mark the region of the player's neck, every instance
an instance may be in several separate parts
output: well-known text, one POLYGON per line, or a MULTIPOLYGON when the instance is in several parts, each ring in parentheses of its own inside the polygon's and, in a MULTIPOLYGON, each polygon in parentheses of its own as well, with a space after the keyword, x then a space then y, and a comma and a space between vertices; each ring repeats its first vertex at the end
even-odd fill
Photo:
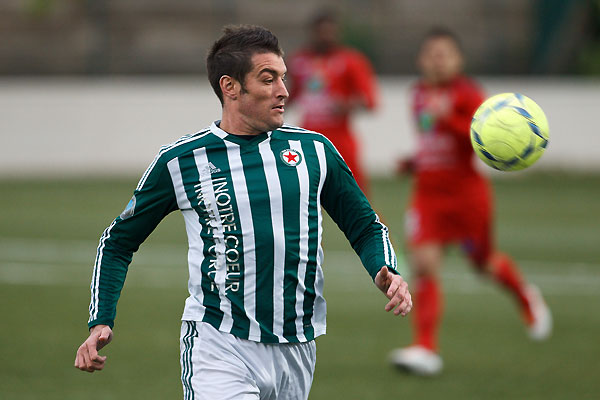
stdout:
POLYGON ((448 77, 439 78, 437 77, 422 77, 421 81, 422 81, 423 85, 429 87, 444 87, 450 85, 458 79, 458 78, 462 75, 459 74, 448 77))
POLYGON ((340 45, 334 44, 329 44, 325 45, 319 44, 312 44, 310 47, 312 51, 313 52, 317 54, 327 54, 332 52, 336 50, 339 46, 340 45))
POLYGON ((259 131, 253 128, 250 124, 246 124, 243 119, 233 115, 229 113, 224 110, 223 112, 221 121, 219 125, 219 128, 227 133, 238 136, 255 136, 263 133, 263 131, 259 131))

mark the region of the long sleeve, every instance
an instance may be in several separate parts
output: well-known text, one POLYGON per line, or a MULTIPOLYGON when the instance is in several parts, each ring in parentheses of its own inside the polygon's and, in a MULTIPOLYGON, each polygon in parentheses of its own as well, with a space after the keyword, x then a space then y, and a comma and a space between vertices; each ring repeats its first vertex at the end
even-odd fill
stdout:
POLYGON ((321 196, 322 205, 345 235, 354 250, 360 258, 363 265, 373 280, 378 272, 383 266, 389 267, 392 272, 396 273, 397 259, 389 238, 387 227, 381 222, 357 184, 345 162, 331 143, 325 140, 325 150, 327 162, 327 175, 321 196))
POLYGON ((470 135, 470 126, 473 115, 478 107, 483 102, 484 98, 483 92, 473 83, 464 83, 456 88, 455 102, 450 112, 439 120, 439 128, 459 136, 468 139, 470 135))
POLYGON ((350 81, 355 94, 363 99, 365 107, 368 109, 373 109, 377 107, 378 92, 375 75, 371 65, 367 58, 359 52, 352 52, 348 58, 348 65, 350 77, 350 81))
POLYGON ((90 328, 95 325, 104 324, 113 327, 116 313, 116 307, 133 254, 166 215, 177 208, 176 200, 171 179, 167 167, 160 159, 160 152, 140 181, 132 198, 123 213, 114 220, 101 236, 94 265, 91 286, 91 298, 88 324, 90 328))

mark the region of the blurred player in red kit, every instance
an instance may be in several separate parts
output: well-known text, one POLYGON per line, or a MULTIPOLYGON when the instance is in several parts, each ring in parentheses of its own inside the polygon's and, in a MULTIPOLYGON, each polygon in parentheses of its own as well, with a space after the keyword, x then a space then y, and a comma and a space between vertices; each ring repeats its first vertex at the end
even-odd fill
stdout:
POLYGON ((532 339, 541 340, 549 337, 552 327, 551 314, 538 289, 526 282, 511 257, 494 249, 492 233, 493 224, 492 217, 493 207, 490 186, 486 179, 475 169, 473 150, 470 143, 470 122, 475 111, 485 98, 482 90, 470 79, 463 75, 463 57, 459 41, 452 32, 442 28, 435 28, 427 34, 421 46, 418 61, 421 77, 414 87, 412 99, 412 110, 418 130, 417 151, 413 158, 400 162, 400 173, 414 172, 414 188, 406 220, 406 233, 414 282, 414 300, 413 321, 415 338, 412 346, 391 352, 391 362, 402 369, 419 374, 432 375, 441 372, 443 363, 438 353, 438 333, 442 310, 442 300, 439 276, 445 249, 450 244, 459 243, 475 270, 489 277, 504 288, 515 298, 532 339))
POLYGON ((331 140, 343 157, 364 193, 368 190, 367 180, 361 166, 359 145, 351 126, 351 117, 353 112, 359 109, 374 109, 377 102, 377 92, 376 81, 372 67, 367 58, 356 50, 341 45, 339 41, 339 29, 336 16, 327 10, 315 15, 310 24, 310 37, 308 45, 292 55, 288 61, 288 84, 290 92, 289 102, 293 102, 298 105, 301 115, 301 124, 304 128, 322 133, 331 140))

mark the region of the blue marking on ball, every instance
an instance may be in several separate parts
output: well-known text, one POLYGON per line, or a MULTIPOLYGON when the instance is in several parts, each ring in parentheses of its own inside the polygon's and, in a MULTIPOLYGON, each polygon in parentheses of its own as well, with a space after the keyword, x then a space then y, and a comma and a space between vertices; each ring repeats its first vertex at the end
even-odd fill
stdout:
POLYGON ((528 121, 528 124, 531 129, 535 135, 547 141, 543 136, 538 126, 534 123, 530 121, 528 121))
POLYGON ((510 103, 510 100, 506 99, 503 99, 503 100, 495 104, 492 108, 495 111, 497 111, 503 108, 510 103))
POLYGON ((530 145, 524 150, 521 156, 522 160, 523 159, 527 158, 533 151, 534 149, 534 147, 530 145))
POLYGON ((530 113, 528 111, 521 107, 513 107, 519 114, 529 119, 532 119, 532 117, 530 113))
POLYGON ((480 136, 476 131, 472 129, 472 136, 474 141, 478 144, 482 146, 483 146, 483 143, 480 136))
POLYGON ((492 161, 498 161, 495 157, 484 149, 480 149, 481 153, 487 158, 492 161))
POLYGON ((523 105, 525 105, 525 103, 523 95, 519 93, 514 93, 515 96, 519 102, 523 105))

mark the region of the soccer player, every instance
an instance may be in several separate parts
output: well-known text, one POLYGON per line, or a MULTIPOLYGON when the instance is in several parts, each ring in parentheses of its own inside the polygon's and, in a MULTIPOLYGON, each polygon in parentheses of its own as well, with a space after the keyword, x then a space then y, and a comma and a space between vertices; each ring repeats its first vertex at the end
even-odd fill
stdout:
POLYGON ((381 223, 357 185, 349 169, 331 142, 319 133, 283 125, 284 108, 288 93, 284 83, 286 68, 277 39, 269 30, 255 26, 226 27, 222 37, 215 42, 207 58, 208 78, 222 105, 222 118, 200 132, 186 136, 162 148, 142 177, 126 210, 110 224, 101 237, 93 270, 88 324, 91 334, 77 350, 75 366, 89 372, 103 369, 106 359, 97 352, 111 341, 117 303, 133 253, 166 215, 175 210, 182 211, 189 240, 189 294, 183 311, 180 344, 184 399, 307 399, 312 380, 316 355, 315 338, 326 332, 326 309, 323 294, 322 210, 322 206, 343 231, 376 285, 390 300, 383 309, 405 316, 413 306, 407 285, 395 269, 396 261, 386 227, 381 223))
POLYGON ((330 139, 339 151, 350 168, 360 187, 366 192, 368 188, 368 182, 361 165, 359 144, 351 126, 351 117, 354 112, 361 109, 371 110, 376 107, 377 99, 376 80, 371 65, 366 57, 356 50, 341 45, 339 41, 338 23, 335 15, 327 10, 316 15, 310 23, 310 31, 309 43, 289 59, 290 100, 298 105, 301 113, 301 124, 304 128, 318 131, 330 139))
POLYGON ((450 31, 438 28, 429 31, 422 44, 418 58, 418 66, 422 75, 414 87, 412 109, 418 130, 417 150, 414 157, 400 164, 401 172, 414 172, 414 188, 406 220, 406 233, 414 279, 415 308, 413 314, 415 340, 412 346, 391 352, 391 360, 397 367, 419 374, 436 374, 442 370, 442 360, 438 353, 438 333, 442 310, 442 299, 439 275, 446 247, 453 243, 459 243, 475 270, 487 276, 506 289, 516 300, 522 316, 532 339, 540 340, 549 337, 552 325, 551 315, 538 289, 525 281, 515 263, 509 256, 496 250, 492 238, 492 200, 489 182, 476 171, 469 133, 472 115, 484 99, 484 94, 475 82, 463 75, 463 57, 458 38, 450 31))

